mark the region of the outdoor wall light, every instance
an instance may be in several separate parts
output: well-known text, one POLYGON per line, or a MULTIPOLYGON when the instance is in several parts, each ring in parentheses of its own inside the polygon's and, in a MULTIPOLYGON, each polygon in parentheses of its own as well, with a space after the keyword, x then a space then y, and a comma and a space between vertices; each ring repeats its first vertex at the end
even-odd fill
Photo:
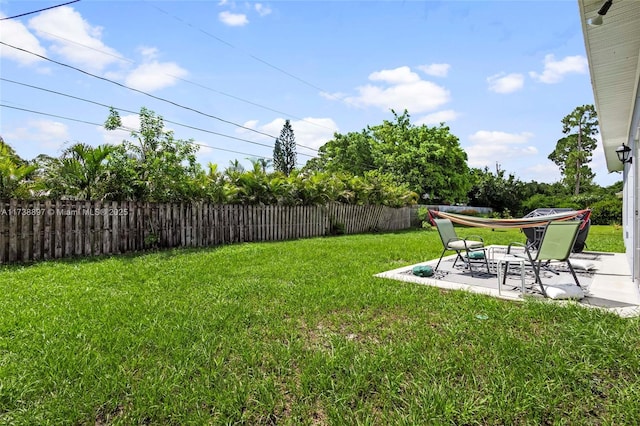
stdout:
POLYGON ((603 16, 606 15, 613 2, 613 0, 606 0, 602 5, 598 12, 597 16, 588 20, 588 24, 592 26, 597 26, 602 25, 603 21, 603 16))
POLYGON ((631 149, 628 145, 623 144, 615 150, 619 160, 623 163, 631 163, 632 161, 631 153, 631 149))

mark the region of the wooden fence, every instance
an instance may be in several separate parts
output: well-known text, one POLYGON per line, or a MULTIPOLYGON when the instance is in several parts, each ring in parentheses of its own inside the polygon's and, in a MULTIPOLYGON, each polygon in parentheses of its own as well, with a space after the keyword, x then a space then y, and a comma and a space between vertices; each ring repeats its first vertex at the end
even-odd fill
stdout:
POLYGON ((319 206, 267 206, 215 205, 204 203, 165 203, 70 201, 28 201, 11 199, 0 201, 0 263, 26 262, 61 258, 123 253, 153 248, 186 247, 203 247, 242 242, 287 240, 327 235, 338 229, 347 234, 367 232, 374 230, 387 231, 410 228, 410 208, 395 209, 382 206, 358 206, 334 204, 319 206))

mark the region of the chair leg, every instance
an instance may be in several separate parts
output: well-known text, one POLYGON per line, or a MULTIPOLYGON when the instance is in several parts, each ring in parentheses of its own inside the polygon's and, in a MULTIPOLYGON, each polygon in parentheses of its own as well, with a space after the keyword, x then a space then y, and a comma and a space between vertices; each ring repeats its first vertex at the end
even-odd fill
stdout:
POLYGON ((460 260, 464 263, 465 262, 463 257, 461 256, 460 251, 457 251, 456 249, 456 258, 452 266, 455 267, 455 264, 456 266, 458 260, 460 260))
POLYGON ((502 285, 504 286, 506 282, 506 278, 508 271, 509 266, 509 262, 507 261, 505 262, 504 263, 505 267, 504 272, 502 279, 502 285))
POLYGON ((485 265, 487 269, 487 273, 490 274, 491 274, 491 272, 488 261, 487 256, 486 250, 482 250, 484 251, 484 257, 485 265))
MULTIPOLYGON (((444 255, 446 251, 446 247, 442 252, 437 264, 434 270, 434 272, 437 271, 443 256, 444 256, 444 255)), ((454 264, 455 266, 455 263, 454 264)))
POLYGON ((582 288, 580 284, 576 274, 569 260, 567 259, 566 263, 567 263, 575 281, 578 287, 582 288))
POLYGON ((540 261, 536 261, 538 262, 533 262, 533 269, 535 276, 535 281, 539 286, 542 293, 544 297, 547 297, 547 295, 543 285, 541 281, 540 274, 540 270, 542 266, 540 261))

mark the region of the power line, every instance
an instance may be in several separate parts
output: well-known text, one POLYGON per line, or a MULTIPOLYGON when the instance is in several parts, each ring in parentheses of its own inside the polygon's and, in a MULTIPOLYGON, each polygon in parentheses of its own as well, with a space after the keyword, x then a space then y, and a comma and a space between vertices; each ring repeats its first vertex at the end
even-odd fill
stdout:
MULTIPOLYGON (((16 81, 2 77, 0 77, 0 81, 4 81, 38 90, 47 92, 92 104, 107 108, 113 108, 119 111, 139 115, 138 112, 116 107, 87 99, 49 89, 44 88, 16 81)), ((246 139, 213 131, 169 120, 163 118, 164 122, 191 129, 214 135, 236 140, 273 149, 271 145, 253 141, 246 139)), ((297 154, 310 157, 314 156, 302 153, 297 154)))
MULTIPOLYGON (((277 137, 261 131, 247 127, 231 121, 209 114, 203 112, 193 108, 185 106, 173 101, 153 95, 138 89, 133 88, 105 77, 99 76, 71 65, 60 62, 22 48, 0 41, 0 44, 13 48, 32 55, 61 66, 66 67, 90 76, 113 84, 124 88, 147 96, 152 98, 196 113, 246 130, 272 138, 277 139, 277 137)), ((315 148, 308 147, 300 144, 295 144, 298 146, 317 151, 315 148)))
MULTIPOLYGON (((234 99, 263 109, 290 117, 298 120, 303 121, 316 126, 325 128, 331 130, 331 128, 307 120, 301 117, 296 116, 273 108, 265 106, 249 100, 211 88, 195 82, 175 76, 171 76, 184 82, 213 92, 234 99)), ((310 149, 315 150, 317 149, 300 145, 298 145, 310 149)))
MULTIPOLYGON (((92 122, 64 116, 24 108, 16 107, 0 103, 0 107, 41 115, 85 124, 95 126, 104 127, 104 124, 92 122)), ((206 144, 194 142, 194 144, 203 147, 211 148, 211 149, 233 153, 261 158, 269 158, 253 153, 249 153, 232 150, 224 148, 221 148, 206 144)), ((137 130, 123 126, 117 128, 133 132, 137 130)), ((209 132, 202 129, 195 128, 193 129, 209 132)), ((304 154, 298 154, 311 157, 310 155, 304 154)), ((231 138, 243 140, 243 139, 232 137, 231 138)), ((184 126, 188 128, 192 126, 184 126)))
POLYGON ((126 85, 107 78, 99 76, 71 65, 60 62, 22 48, 0 41, 0 44, 13 48, 32 55, 61 66, 66 67, 90 76, 116 85, 123 88, 145 95, 152 98, 196 113, 243 129, 273 138, 277 138, 275 136, 262 132, 216 116, 208 114, 193 108, 185 106, 173 101, 156 96, 138 89, 133 88, 126 85))
POLYGON ((18 15, 10 16, 12 17, 1 18, 0 21, 2 20, 6 20, 13 19, 32 14, 52 9, 67 5, 81 1, 79 0, 74 0, 66 3, 61 4, 45 8, 30 12, 23 13, 18 15))
POLYGON ((106 51, 95 48, 61 36, 59 35, 48 32, 38 28, 37 32, 49 35, 49 36, 63 40, 68 43, 74 44, 94 51, 100 53, 104 55, 110 56, 123 61, 133 64, 135 64, 135 61, 106 51))
MULTIPOLYGON (((17 107, 4 104, 0 104, 0 107, 2 107, 22 111, 42 115, 67 120, 81 123, 91 125, 95 125, 102 126, 104 125, 82 120, 53 114, 36 111, 24 108, 17 107)), ((133 130, 131 129, 123 128, 126 130, 133 130)), ((3 101, 6 102, 8 101, 3 101)))
POLYGON ((237 50, 259 62, 306 85, 322 92, 328 93, 327 91, 275 65, 235 46, 229 42, 215 35, 210 33, 203 29, 194 25, 175 15, 166 11, 155 5, 150 5, 159 11, 190 27, 199 31, 208 36, 233 49, 237 50))
MULTIPOLYGON (((169 74, 164 74, 186 83, 205 89, 223 96, 267 110, 273 112, 287 116, 313 125, 318 127, 322 127, 331 130, 335 130, 298 116, 282 111, 245 99, 241 97, 212 88, 193 81, 169 74)), ((98 49, 55 34, 50 33, 42 30, 37 30, 40 32, 76 45, 104 54, 129 63, 136 64, 136 61, 98 49)), ((299 145, 305 148, 318 151, 316 149, 299 145)))
MULTIPOLYGON (((28 109, 16 107, 8 106, 10 105, 0 104, 0 107, 3 107, 46 116, 82 123, 85 124, 103 127, 103 124, 96 123, 72 118, 28 109)), ((206 147, 218 150, 240 154, 244 155, 257 156, 254 154, 247 153, 220 148, 200 143, 193 143, 199 146, 206 147)), ((136 130, 122 126, 119 127, 119 129, 127 130, 133 132, 136 130)), ((258 156, 262 158, 264 157, 258 156)))

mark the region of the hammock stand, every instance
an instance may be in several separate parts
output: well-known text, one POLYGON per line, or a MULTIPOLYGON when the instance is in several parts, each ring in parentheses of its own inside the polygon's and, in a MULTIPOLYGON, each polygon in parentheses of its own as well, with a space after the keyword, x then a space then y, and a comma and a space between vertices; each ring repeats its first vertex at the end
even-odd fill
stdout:
POLYGON ((432 225, 436 225, 433 220, 437 217, 448 219, 455 223, 472 227, 498 228, 512 229, 516 228, 531 231, 526 233, 528 240, 528 245, 536 247, 542 235, 542 231, 547 224, 552 221, 581 220, 578 237, 574 246, 574 252, 582 252, 590 224, 591 209, 584 209, 582 210, 574 210, 525 218, 513 219, 483 218, 434 210, 429 210, 429 220, 432 225))

